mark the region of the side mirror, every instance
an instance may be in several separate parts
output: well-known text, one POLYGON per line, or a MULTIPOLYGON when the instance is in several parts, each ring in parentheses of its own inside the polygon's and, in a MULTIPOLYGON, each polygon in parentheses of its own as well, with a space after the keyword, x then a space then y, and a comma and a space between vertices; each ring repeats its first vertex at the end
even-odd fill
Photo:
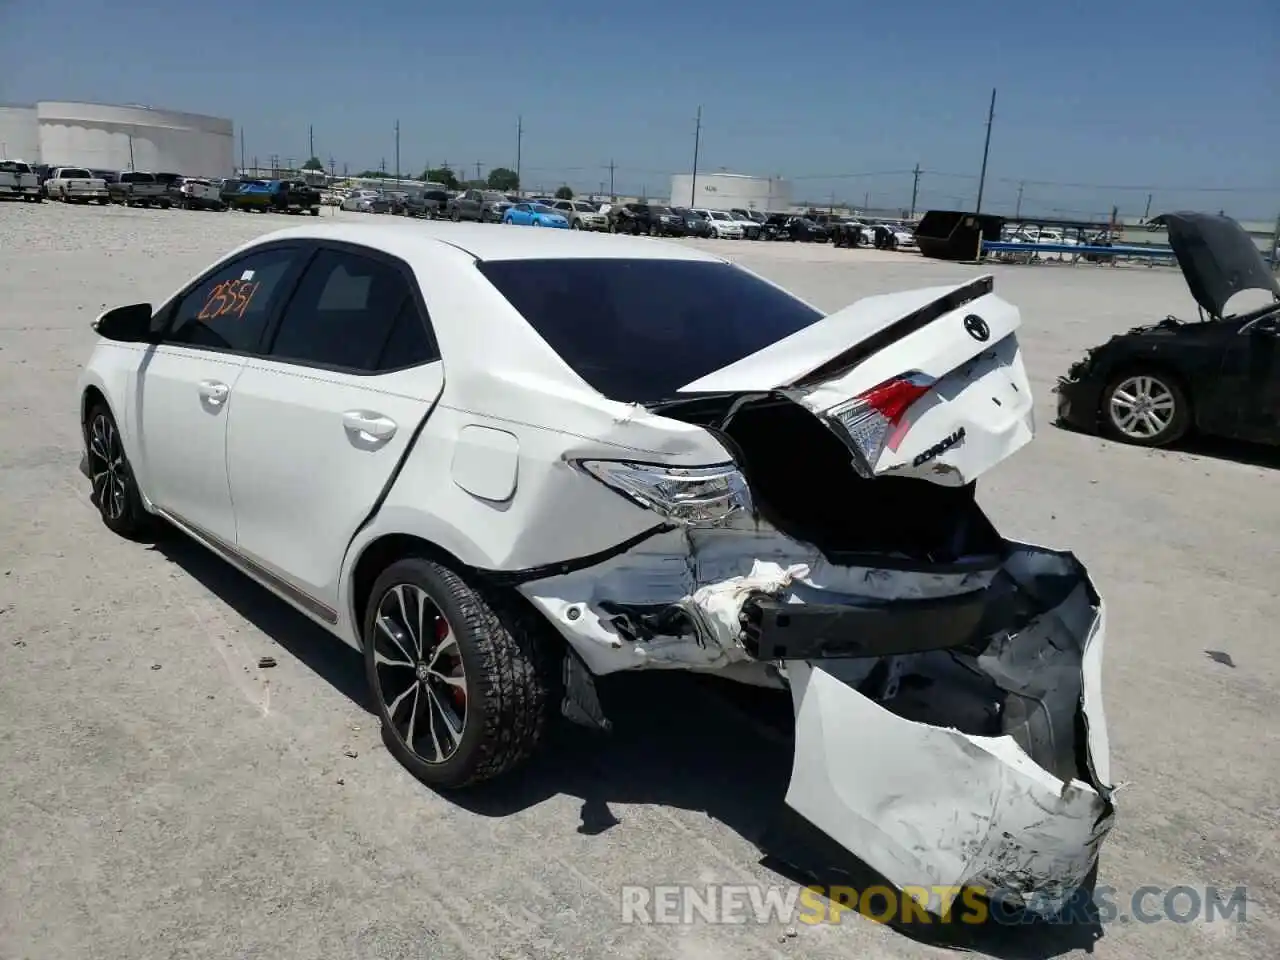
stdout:
POLYGON ((102 314, 93 322, 92 327, 100 336, 112 341, 141 343, 150 342, 152 338, 151 325, 153 313, 151 303, 141 303, 114 308, 102 314))

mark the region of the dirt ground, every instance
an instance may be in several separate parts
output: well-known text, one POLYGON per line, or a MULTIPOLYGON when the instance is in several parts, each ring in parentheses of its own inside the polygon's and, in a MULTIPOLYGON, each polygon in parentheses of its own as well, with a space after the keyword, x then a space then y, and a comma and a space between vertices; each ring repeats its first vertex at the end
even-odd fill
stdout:
MULTIPOLYGON (((778 810, 790 766, 787 751, 685 677, 636 677, 611 740, 562 732, 544 759, 509 783, 463 797, 441 798, 408 777, 384 750, 365 700, 359 657, 199 547, 174 539, 143 546, 114 538, 98 520, 79 472, 76 376, 94 341, 88 324, 104 307, 163 298, 233 244, 299 220, 273 216, 0 204, 0 864, 0 957, 135 960, 146 957, 413 958, 897 958, 947 956, 947 948, 852 915, 838 924, 622 925, 620 893, 624 884, 763 884, 795 889, 752 845, 778 810)), ((1144 905, 1158 912, 1166 888, 1248 887, 1247 921, 1119 922, 968 932, 968 945, 995 956, 1258 960, 1280 956, 1280 632, 1278 455, 1217 444, 1153 453, 1062 431, 1052 425, 1054 378, 1087 347, 1128 326, 1194 308, 1177 274, 1168 268, 994 267, 997 292, 1023 308, 1022 344, 1038 402, 1038 439, 980 485, 980 500, 1006 536, 1074 549, 1089 566, 1108 603, 1105 691, 1120 812, 1099 871, 1123 914, 1143 886, 1161 887, 1144 905)), ((731 241, 709 243, 830 310, 870 293, 955 280, 978 271, 904 255, 731 241)))

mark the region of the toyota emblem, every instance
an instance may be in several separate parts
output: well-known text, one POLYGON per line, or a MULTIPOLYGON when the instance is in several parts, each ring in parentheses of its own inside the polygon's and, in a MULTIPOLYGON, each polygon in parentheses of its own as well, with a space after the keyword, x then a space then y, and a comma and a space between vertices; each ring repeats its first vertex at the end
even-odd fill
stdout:
POLYGON ((987 341, 990 336, 990 330, 988 325, 984 319, 975 314, 970 314, 965 317, 963 323, 965 329, 971 337, 978 341, 983 342, 987 341))

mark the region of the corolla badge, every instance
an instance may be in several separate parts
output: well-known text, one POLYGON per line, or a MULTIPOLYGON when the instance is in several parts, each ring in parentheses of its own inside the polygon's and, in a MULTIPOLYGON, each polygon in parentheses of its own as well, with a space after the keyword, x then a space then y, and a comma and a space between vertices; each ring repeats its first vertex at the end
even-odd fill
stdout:
POLYGON ((990 336, 990 330, 988 325, 984 319, 975 314, 970 314, 965 317, 963 323, 965 329, 971 337, 980 342, 984 342, 988 340, 990 336))

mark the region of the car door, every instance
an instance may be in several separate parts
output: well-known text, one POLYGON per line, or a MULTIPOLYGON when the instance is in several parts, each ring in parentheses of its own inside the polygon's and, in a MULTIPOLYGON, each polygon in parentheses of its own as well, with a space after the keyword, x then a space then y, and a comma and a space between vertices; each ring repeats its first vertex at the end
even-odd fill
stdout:
POLYGON ((359 245, 325 244, 311 261, 273 329, 265 355, 248 360, 237 383, 227 437, 227 470, 236 517, 238 552, 272 577, 304 609, 331 623, 336 621, 338 575, 346 547, 384 494, 443 386, 443 372, 419 289, 410 268, 401 261, 359 245))
POLYGON ((1215 432, 1245 440, 1274 443, 1280 441, 1280 319, 1273 315, 1249 322, 1231 335, 1223 355, 1223 364, 1218 379, 1221 389, 1215 392, 1219 398, 1215 412, 1215 432))
POLYGON ((211 270, 156 315, 159 342, 141 362, 134 389, 141 487, 150 500, 173 518, 199 532, 231 544, 236 540, 225 459, 227 416, 234 403, 234 391, 247 355, 257 352, 274 311, 279 307, 302 265, 307 251, 298 245, 271 245, 240 256, 211 270))

